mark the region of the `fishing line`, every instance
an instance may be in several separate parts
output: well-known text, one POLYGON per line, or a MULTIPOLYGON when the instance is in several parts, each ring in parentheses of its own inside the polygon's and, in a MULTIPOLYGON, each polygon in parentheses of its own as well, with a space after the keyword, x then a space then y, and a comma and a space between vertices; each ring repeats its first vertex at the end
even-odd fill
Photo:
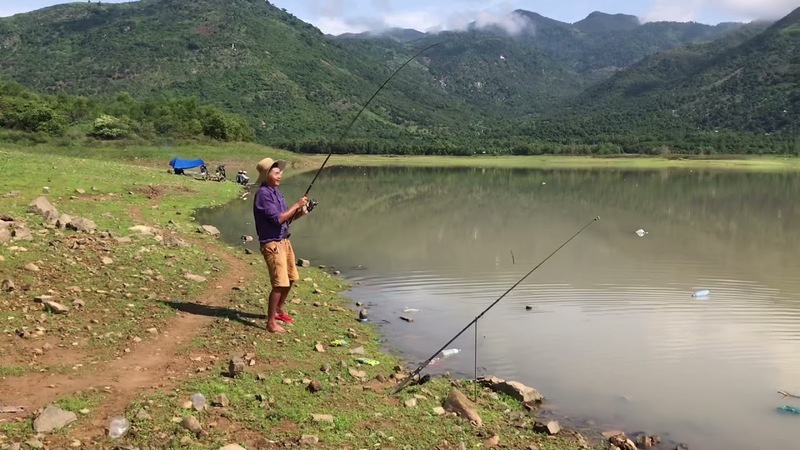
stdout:
MULTIPOLYGON (((391 76, 385 80, 369 99, 339 136, 335 142, 340 142, 346 135, 352 127, 358 118, 366 109, 371 102, 377 95, 400 70, 421 54, 430 49, 442 43, 442 40, 429 46, 421 50, 407 60, 391 74, 391 76)), ((331 150, 314 176, 304 194, 303 197, 307 197, 313 186, 317 178, 334 152, 331 150)), ((311 211, 317 202, 312 200, 307 211, 311 211)), ((293 216, 289 221, 290 224, 294 218, 293 216)))
MULTIPOLYGON (((471 326, 475 324, 477 328, 477 321, 487 312, 491 309, 503 298, 521 283, 562 248, 600 218, 596 216, 550 254, 500 296, 446 343, 413 372, 413 373, 394 389, 391 394, 393 395, 399 392, 435 358, 471 326)), ((477 368, 477 354, 474 361, 477 368)), ((474 351, 477 353, 477 345, 474 351)))

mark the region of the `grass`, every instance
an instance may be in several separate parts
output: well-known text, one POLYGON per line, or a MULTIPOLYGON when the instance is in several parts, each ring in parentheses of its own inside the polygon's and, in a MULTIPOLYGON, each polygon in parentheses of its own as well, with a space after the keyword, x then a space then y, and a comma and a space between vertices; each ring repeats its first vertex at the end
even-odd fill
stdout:
MULTIPOLYGON (((29 154, 13 151, 0 151, 0 159, 12 173, 45 174, 41 177, 16 176, 5 179, 5 190, 20 192, 15 196, 0 196, 0 210, 32 229, 33 240, 12 242, 0 247, 4 261, 4 278, 9 276, 18 288, 14 292, 0 294, 0 308, 7 334, 19 330, 32 332, 39 326, 46 329, 43 336, 34 336, 30 339, 84 350, 88 362, 120 356, 133 338, 149 339, 148 328, 160 329, 175 312, 155 300, 192 298, 207 288, 207 283, 193 283, 182 278, 186 272, 204 276, 227 269, 223 262, 206 254, 201 247, 171 238, 173 231, 202 238, 193 232, 198 226, 191 220, 195 208, 210 204, 222 204, 240 191, 233 183, 200 182, 150 169, 106 161, 55 156, 31 158, 29 154), (92 235, 49 228, 43 217, 28 213, 28 204, 42 194, 62 213, 90 219, 97 224, 97 232, 92 235), (72 310, 64 315, 41 311, 41 305, 31 301, 38 295, 49 295, 72 310), (136 234, 128 229, 142 220, 163 228, 164 239, 136 234), (30 262, 39 267, 39 273, 23 269, 30 262), (130 242, 120 242, 114 237, 128 237, 130 242), (174 247, 175 242, 184 242, 186 247, 174 247), (151 205, 160 198, 157 209, 151 205), (51 336, 50 329, 61 331, 51 336)), ((32 361, 23 341, 18 339, 0 349, 0 361, 22 369, 13 371, 14 376, 48 368, 46 355, 32 361)))
MULTIPOLYGON (((121 356, 135 337, 148 342, 148 328, 164 329, 175 311, 170 303, 193 303, 211 288, 210 283, 190 283, 182 276, 187 272, 208 277, 228 269, 224 261, 208 253, 209 248, 232 252, 233 248, 197 233, 193 216, 197 208, 222 205, 236 198, 242 189, 233 183, 203 182, 166 173, 166 163, 172 156, 205 158, 208 162, 220 160, 252 165, 263 156, 281 157, 295 163, 295 167, 315 169, 325 156, 299 156, 252 145, 191 146, 187 148, 133 147, 114 146, 86 148, 40 147, 0 149, 0 165, 9 173, 0 196, 0 210, 31 227, 33 239, 0 245, 5 277, 12 278, 18 289, 0 294, 0 313, 8 339, 0 345, 0 375, 8 380, 34 371, 49 370, 51 374, 76 373, 70 368, 83 362, 82 371, 98 370, 99 362, 121 356), (61 212, 94 220, 99 230, 93 235, 51 228, 42 218, 28 212, 28 203, 44 194, 61 212), (73 309, 67 314, 44 313, 32 297, 48 294, 73 309), (66 360, 52 360, 48 352, 31 353, 45 344, 76 350, 66 360), (163 238, 133 233, 129 227, 142 222, 161 229, 163 238), (29 262, 41 267, 34 274, 23 268, 29 262), (27 340, 17 336, 17 330, 29 331, 27 340), (186 242, 186 247, 173 247, 170 242, 186 242), (9 191, 18 191, 17 196, 2 196, 9 191)), ((303 268, 288 309, 298 319, 288 335, 272 335, 262 329, 269 282, 259 255, 251 255, 247 267, 255 279, 241 290, 232 291, 207 327, 177 351, 182 373, 169 373, 179 380, 172 390, 150 390, 131 399, 124 413, 133 425, 129 433, 114 443, 84 420, 51 437, 48 444, 52 447, 67 446, 76 434, 92 449, 120 444, 156 448, 216 448, 234 441, 251 448, 294 445, 306 434, 319 438, 318 448, 454 448, 462 442, 469 448, 483 446, 494 433, 506 447, 563 450, 581 447, 566 430, 553 439, 533 432, 533 418, 518 401, 480 388, 475 406, 485 425, 476 428, 457 416, 433 412, 454 387, 471 396, 474 388, 468 381, 436 378, 421 386, 410 386, 395 396, 389 394, 398 377, 406 372, 400 359, 383 351, 375 327, 355 320, 356 312, 341 294, 347 284, 321 269, 303 268), (202 393, 208 402, 223 393, 231 404, 195 412, 183 406, 193 393, 202 393), (228 361, 236 355, 253 362, 239 378, 226 376, 228 361), (191 413, 209 434, 195 437, 176 422, 191 413), (330 414, 333 422, 314 422, 313 414, 330 414), (322 390, 313 393, 306 389, 310 381, 318 381, 322 390), (378 365, 359 364, 358 357, 374 358, 378 365), (346 339, 345 346, 333 346, 332 341, 346 339)), ((768 158, 706 162, 659 159, 616 159, 549 157, 394 157, 334 155, 330 164, 355 165, 419 165, 517 167, 665 167, 716 164, 720 167, 798 169, 797 159, 768 158)), ((58 404, 69 410, 100 409, 106 398, 94 391, 58 399, 58 404)), ((31 435, 31 420, 0 422, 0 436, 16 439, 31 435)))

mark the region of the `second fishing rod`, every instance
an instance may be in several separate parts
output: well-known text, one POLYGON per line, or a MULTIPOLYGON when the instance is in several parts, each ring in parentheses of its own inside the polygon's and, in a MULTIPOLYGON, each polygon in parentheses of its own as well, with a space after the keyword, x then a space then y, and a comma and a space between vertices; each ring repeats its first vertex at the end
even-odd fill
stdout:
POLYGON ((392 395, 398 393, 438 356, 453 342, 473 325, 476 327, 475 367, 475 376, 477 379, 477 321, 481 318, 490 310, 496 306, 501 300, 561 249, 595 222, 599 220, 599 216, 596 216, 557 248, 513 285, 495 300, 471 321, 460 331, 449 340, 438 350, 434 353, 392 391, 392 395))
MULTIPOLYGON (((378 94, 400 70, 424 52, 442 43, 441 41, 429 46, 421 50, 407 60, 390 75, 380 86, 369 99, 334 142, 340 142, 346 135, 359 117, 378 94)), ((315 182, 322 171, 333 154, 332 148, 312 179, 303 196, 307 198, 315 182)), ((309 213, 319 203, 312 199, 308 203, 306 208, 309 213)), ((296 217, 297 213, 288 221, 289 225, 296 217)))

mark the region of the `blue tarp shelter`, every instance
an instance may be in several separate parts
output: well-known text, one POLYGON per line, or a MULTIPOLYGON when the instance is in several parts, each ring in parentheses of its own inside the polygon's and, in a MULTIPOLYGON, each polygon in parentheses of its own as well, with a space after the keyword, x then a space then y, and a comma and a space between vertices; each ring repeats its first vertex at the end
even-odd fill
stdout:
POLYGON ((204 161, 201 159, 187 159, 173 158, 169 163, 172 168, 176 170, 190 169, 204 165, 204 161))

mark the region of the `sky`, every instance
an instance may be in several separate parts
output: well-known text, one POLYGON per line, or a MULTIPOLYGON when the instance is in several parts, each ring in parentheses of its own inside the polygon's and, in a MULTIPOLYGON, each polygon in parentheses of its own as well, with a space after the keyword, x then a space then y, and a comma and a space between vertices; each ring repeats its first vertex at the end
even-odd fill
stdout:
MULTIPOLYGON (((550 18, 570 23, 580 20, 593 11, 631 14, 639 17, 643 22, 660 20, 693 21, 709 24, 730 21, 748 22, 759 19, 777 19, 784 16, 800 5, 800 0, 517 0, 270 0, 272 4, 285 9, 299 18, 314 25, 325 33, 336 34, 374 30, 390 27, 412 28, 422 31, 432 31, 460 29, 473 21, 483 24, 494 24, 513 28, 519 26, 519 22, 508 16, 515 9, 523 9, 536 12, 550 18)), ((7 16, 65 2, 61 0, 0 0, 0 17, 7 16)), ((103 3, 118 3, 129 0, 104 0, 103 3)))

